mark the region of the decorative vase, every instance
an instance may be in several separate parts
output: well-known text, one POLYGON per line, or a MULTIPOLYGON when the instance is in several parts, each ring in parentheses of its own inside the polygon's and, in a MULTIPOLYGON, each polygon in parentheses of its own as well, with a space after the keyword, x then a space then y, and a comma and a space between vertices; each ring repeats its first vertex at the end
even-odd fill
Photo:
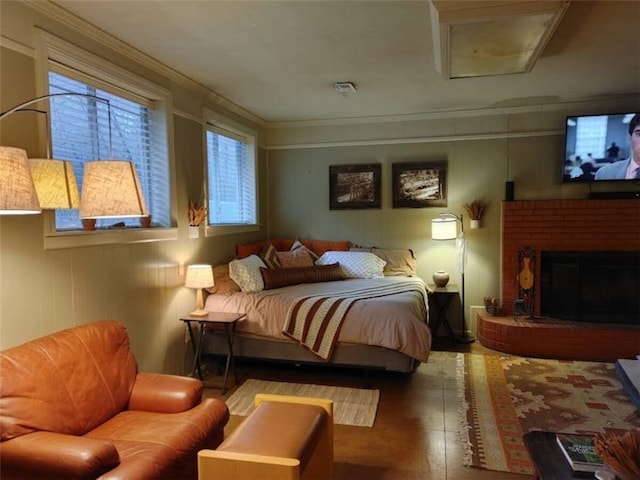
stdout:
POLYGON ((189 238, 194 239, 199 238, 200 234, 200 227, 198 226, 189 226, 189 238))
POLYGON ((476 229, 480 228, 480 220, 472 219, 470 221, 470 228, 472 229, 476 229))
POLYGON ((150 228, 151 226, 152 220, 152 216, 150 215, 146 215, 148 216, 140 217, 140 227, 143 228, 150 228))
POLYGON ((96 219, 94 218, 86 218, 81 220, 83 227, 84 230, 95 230, 96 228, 96 219))
POLYGON ((435 285, 437 286, 435 287, 445 287, 449 281, 449 275, 446 271, 439 270, 434 273, 432 277, 435 285))

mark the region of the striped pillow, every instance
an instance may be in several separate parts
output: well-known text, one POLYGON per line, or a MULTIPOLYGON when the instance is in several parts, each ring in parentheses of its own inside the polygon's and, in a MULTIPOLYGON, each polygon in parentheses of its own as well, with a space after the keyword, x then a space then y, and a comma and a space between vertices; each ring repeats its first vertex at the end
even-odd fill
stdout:
POLYGON ((264 282, 264 289, 271 289, 280 288, 285 286, 309 283, 315 283, 342 280, 345 278, 339 264, 336 263, 331 265, 303 267, 274 269, 260 268, 260 272, 264 282))

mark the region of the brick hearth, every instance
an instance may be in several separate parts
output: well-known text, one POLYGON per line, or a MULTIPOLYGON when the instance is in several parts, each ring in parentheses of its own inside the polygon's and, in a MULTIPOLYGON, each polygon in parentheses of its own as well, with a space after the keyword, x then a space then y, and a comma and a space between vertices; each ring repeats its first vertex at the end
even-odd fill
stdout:
POLYGON ((528 247, 535 251, 537 258, 534 267, 534 316, 540 316, 540 251, 640 251, 640 200, 530 200, 503 203, 502 246, 502 300, 505 317, 493 317, 483 314, 478 315, 478 339, 484 345, 493 349, 518 355, 573 359, 612 360, 618 358, 633 357, 640 353, 640 326, 590 324, 578 322, 513 320, 513 311, 513 302, 518 296, 517 276, 519 271, 518 251, 528 247))
POLYGON ((621 358, 634 358, 640 351, 640 328, 628 325, 585 323, 556 320, 552 322, 544 321, 532 321, 525 318, 495 317, 482 313, 478 313, 478 340, 486 347, 506 353, 530 357, 596 361, 614 361, 621 358))

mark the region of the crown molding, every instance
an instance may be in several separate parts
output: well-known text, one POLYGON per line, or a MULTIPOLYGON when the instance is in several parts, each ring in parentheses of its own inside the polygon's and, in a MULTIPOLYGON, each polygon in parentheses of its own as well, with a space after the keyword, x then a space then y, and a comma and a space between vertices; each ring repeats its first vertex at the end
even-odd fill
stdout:
POLYGON ((205 96, 210 101, 236 115, 248 121, 263 127, 266 125, 264 120, 223 97, 185 75, 158 61, 137 49, 113 36, 48 0, 22 0, 25 5, 65 25, 126 57, 182 86, 197 91, 205 96))
POLYGON ((561 136, 565 134, 564 130, 541 130, 537 131, 509 132, 504 132, 481 134, 468 134, 405 138, 393 138, 369 140, 361 140, 330 142, 323 142, 292 144, 269 145, 265 148, 268 150, 284 150, 303 149, 320 148, 343 147, 387 145, 405 144, 428 143, 470 141, 479 141, 503 139, 533 137, 556 136, 561 136))
POLYGON ((468 118, 482 116, 491 116, 517 114, 554 112, 589 107, 604 106, 616 102, 629 102, 632 98, 637 104, 638 100, 638 94, 629 93, 603 96, 595 98, 593 97, 562 102, 513 106, 491 107, 472 109, 450 110, 441 110, 421 113, 363 117, 334 118, 330 119, 271 122, 266 122, 266 129, 289 128, 326 127, 334 126, 420 121, 439 120, 457 118, 468 118))

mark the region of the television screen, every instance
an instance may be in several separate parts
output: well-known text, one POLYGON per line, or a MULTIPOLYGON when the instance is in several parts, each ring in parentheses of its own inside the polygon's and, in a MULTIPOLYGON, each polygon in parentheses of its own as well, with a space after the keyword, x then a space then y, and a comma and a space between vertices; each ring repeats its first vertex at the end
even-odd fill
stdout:
MULTIPOLYGON (((625 181, 622 166, 627 164, 631 154, 629 127, 629 123, 636 113, 620 113, 622 114, 568 116, 566 120, 565 151, 565 160, 563 166, 563 182, 571 183, 582 182, 609 181, 625 181), (598 173, 603 167, 615 163, 618 168, 608 168, 598 173)), ((638 182, 637 178, 626 181, 638 182)))

